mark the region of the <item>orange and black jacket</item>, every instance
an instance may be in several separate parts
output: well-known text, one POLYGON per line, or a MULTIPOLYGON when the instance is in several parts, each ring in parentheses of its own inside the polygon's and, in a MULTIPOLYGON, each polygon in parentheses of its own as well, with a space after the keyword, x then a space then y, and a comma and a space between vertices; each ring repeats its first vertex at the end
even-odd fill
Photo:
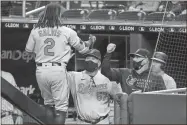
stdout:
POLYGON ((104 57, 101 68, 101 73, 107 77, 112 81, 117 81, 115 82, 120 83, 123 91, 124 92, 128 94, 133 93, 131 92, 139 90, 152 91, 165 90, 166 88, 163 78, 161 76, 157 75, 150 74, 148 78, 149 70, 145 71, 141 74, 136 73, 136 71, 132 69, 124 68, 111 68, 110 65, 110 61, 112 54, 107 53, 104 57))

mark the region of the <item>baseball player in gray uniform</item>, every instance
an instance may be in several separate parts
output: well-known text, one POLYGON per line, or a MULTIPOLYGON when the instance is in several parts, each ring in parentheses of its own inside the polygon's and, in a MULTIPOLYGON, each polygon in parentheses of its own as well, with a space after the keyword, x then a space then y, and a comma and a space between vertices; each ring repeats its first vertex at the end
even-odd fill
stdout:
POLYGON ((73 30, 64 26, 61 20, 61 12, 62 7, 56 3, 52 3, 47 5, 43 13, 38 22, 32 30, 28 39, 25 50, 29 53, 35 53, 36 71, 36 77, 39 87, 41 91, 41 94, 44 100, 44 104, 50 107, 54 106, 58 114, 59 119, 63 119, 61 123, 65 123, 65 115, 67 111, 68 107, 69 91, 67 80, 66 70, 66 66, 68 62, 71 57, 71 47, 74 47, 79 53, 84 54, 89 52, 89 47, 94 39, 95 41, 95 36, 90 36, 89 41, 84 42, 78 37, 76 32, 73 30))
POLYGON ((68 75, 69 83, 74 102, 77 112, 78 116, 78 120, 77 123, 80 124, 109 124, 109 118, 108 116, 110 111, 109 100, 110 100, 109 95, 115 98, 114 94, 115 95, 122 92, 121 88, 117 83, 113 82, 111 82, 108 78, 101 74, 100 70, 101 60, 101 55, 99 51, 95 49, 92 49, 86 56, 85 62, 84 67, 85 65, 85 70, 81 72, 69 72, 68 75))

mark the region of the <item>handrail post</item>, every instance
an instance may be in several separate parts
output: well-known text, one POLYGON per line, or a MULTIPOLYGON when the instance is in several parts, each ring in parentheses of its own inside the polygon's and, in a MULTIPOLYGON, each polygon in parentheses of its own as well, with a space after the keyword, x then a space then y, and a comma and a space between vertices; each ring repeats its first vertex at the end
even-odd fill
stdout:
POLYGON ((22 17, 24 17, 25 19, 26 15, 26 0, 23 0, 22 5, 22 17))

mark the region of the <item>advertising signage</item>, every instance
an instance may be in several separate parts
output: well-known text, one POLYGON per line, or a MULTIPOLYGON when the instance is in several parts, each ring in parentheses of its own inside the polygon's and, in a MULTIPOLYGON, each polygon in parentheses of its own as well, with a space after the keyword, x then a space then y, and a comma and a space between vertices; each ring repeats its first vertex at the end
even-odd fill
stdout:
MULTIPOLYGON (((182 27, 178 26, 177 27, 173 27, 167 26, 169 27, 163 26, 165 27, 155 26, 142 26, 124 25, 106 25, 88 24, 63 24, 66 26, 75 30, 86 31, 96 31, 117 32, 176 32, 187 33, 187 29, 186 27, 182 27)), ((2 24, 2 28, 18 28, 31 29, 33 28, 35 24, 33 23, 23 23, 7 22, 3 22, 2 24)))

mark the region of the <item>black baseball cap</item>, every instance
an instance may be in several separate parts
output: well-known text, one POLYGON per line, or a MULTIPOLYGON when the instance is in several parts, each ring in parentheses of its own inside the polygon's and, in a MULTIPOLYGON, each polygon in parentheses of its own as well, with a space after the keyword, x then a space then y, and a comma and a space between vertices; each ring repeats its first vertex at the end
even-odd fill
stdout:
POLYGON ((86 55, 86 57, 91 56, 96 58, 100 60, 101 60, 101 54, 99 50, 95 49, 91 49, 90 52, 89 51, 86 55))
POLYGON ((132 57, 137 56, 146 58, 146 57, 150 58, 150 52, 146 49, 141 48, 139 49, 134 53, 130 53, 129 56, 132 57))

